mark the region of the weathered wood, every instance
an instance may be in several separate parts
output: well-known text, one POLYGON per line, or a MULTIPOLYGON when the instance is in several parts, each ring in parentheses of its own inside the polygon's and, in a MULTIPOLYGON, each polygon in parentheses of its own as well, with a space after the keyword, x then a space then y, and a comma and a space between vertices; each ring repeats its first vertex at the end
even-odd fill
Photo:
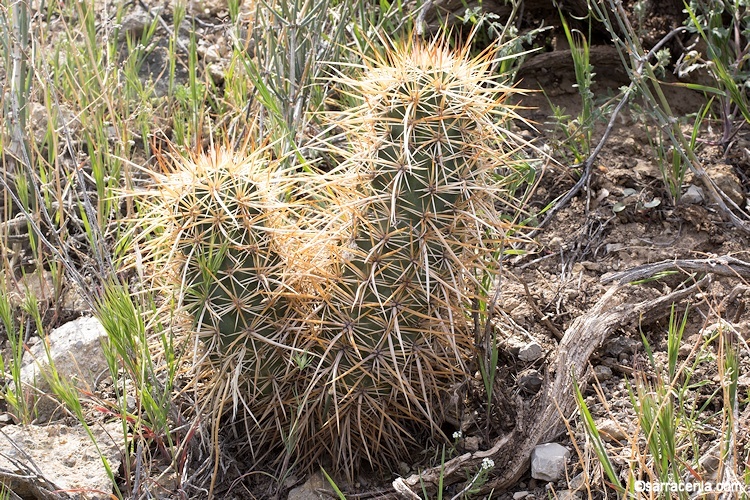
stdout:
POLYGON ((710 275, 687 288, 678 290, 659 298, 636 303, 622 303, 617 297, 617 293, 628 286, 619 284, 610 288, 599 300, 590 311, 576 319, 569 327, 559 345, 556 358, 546 376, 544 384, 536 399, 525 403, 519 399, 520 417, 516 426, 510 433, 500 438, 491 449, 462 455, 447 462, 442 466, 429 469, 420 474, 398 479, 393 488, 401 492, 403 498, 410 498, 404 487, 420 492, 424 487, 429 494, 435 493, 442 474, 443 486, 466 480, 466 470, 478 470, 484 458, 491 458, 495 463, 495 470, 500 471, 500 475, 491 479, 482 488, 482 492, 501 491, 513 485, 527 471, 531 453, 536 445, 553 440, 564 431, 564 419, 572 417, 576 409, 572 382, 577 379, 581 385, 585 384, 590 356, 615 329, 637 321, 650 321, 659 317, 675 303, 706 289, 712 280, 710 275))
POLYGON ((684 273, 698 272, 716 274, 721 276, 750 278, 750 263, 730 256, 725 255, 720 257, 701 259, 691 259, 671 260, 642 265, 622 272, 605 274, 601 279, 601 283, 627 283, 652 277, 656 274, 668 271, 680 271, 684 273))

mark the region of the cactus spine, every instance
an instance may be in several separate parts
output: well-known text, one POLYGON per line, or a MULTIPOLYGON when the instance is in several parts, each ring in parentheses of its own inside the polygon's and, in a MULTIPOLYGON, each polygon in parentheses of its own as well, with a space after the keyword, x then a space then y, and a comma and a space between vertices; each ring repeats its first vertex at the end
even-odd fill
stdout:
POLYGON ((281 243, 276 231, 291 233, 286 215, 289 209, 275 194, 279 186, 272 181, 273 168, 261 153, 242 158, 221 149, 209 154, 177 162, 175 171, 157 178, 157 190, 153 195, 151 224, 160 227, 160 235, 149 243, 149 251, 159 278, 179 293, 184 311, 193 317, 195 332, 205 347, 208 362, 216 367, 228 383, 233 380, 232 393, 248 400, 271 391, 271 386, 283 374, 289 353, 278 347, 289 344, 290 325, 294 314, 294 302, 287 293, 288 259, 280 255, 281 243))

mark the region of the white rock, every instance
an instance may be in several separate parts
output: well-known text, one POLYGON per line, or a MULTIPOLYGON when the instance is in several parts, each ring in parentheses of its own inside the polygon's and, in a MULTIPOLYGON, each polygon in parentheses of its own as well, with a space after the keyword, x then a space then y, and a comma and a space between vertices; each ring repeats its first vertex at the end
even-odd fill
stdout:
POLYGON ((525 362, 532 362, 542 357, 543 353, 541 346, 537 342, 532 342, 523 346, 519 351, 518 355, 519 359, 525 362))
POLYGON ((627 429, 623 428, 620 424, 611 419, 603 419, 596 422, 596 426, 601 436, 604 440, 609 442, 618 441, 627 441, 628 438, 627 429))
POLYGON ((548 443, 536 446, 531 455, 531 473, 533 478, 545 481, 556 481, 562 477, 564 473, 567 459, 570 455, 569 450, 560 444, 554 443, 548 443))
POLYGON ((0 468, 19 475, 12 477, 9 485, 13 492, 24 498, 53 498, 39 491, 40 487, 53 491, 57 489, 70 492, 71 498, 86 498, 92 500, 103 500, 112 498, 113 484, 106 472, 101 456, 105 457, 114 473, 119 469, 122 444, 112 440, 122 436, 122 423, 115 422, 102 425, 95 425, 91 427, 101 454, 82 427, 71 427, 54 423, 43 426, 29 425, 24 426, 18 425, 5 426, 0 434, 0 468), (27 473, 37 469, 49 484, 45 487, 39 478, 27 473))
MULTIPOLYGON (((108 368, 101 343, 107 336, 105 331, 98 319, 91 317, 83 317, 63 325, 48 334, 49 352, 49 359, 45 350, 45 341, 39 342, 31 347, 23 356, 23 366, 21 370, 21 379, 24 384, 32 386, 42 392, 50 392, 50 387, 44 374, 50 374, 50 357, 60 378, 69 380, 78 388, 92 390, 97 377, 108 368)), ((46 411, 54 410, 55 405, 42 399, 37 409, 42 417, 46 411)))
POLYGON ((527 491, 519 491, 513 494, 513 499, 516 500, 520 500, 525 498, 531 494, 527 491))
POLYGON ((685 204, 701 204, 705 200, 705 196, 703 190, 699 187, 695 185, 691 184, 688 188, 685 193, 681 195, 680 201, 685 204))

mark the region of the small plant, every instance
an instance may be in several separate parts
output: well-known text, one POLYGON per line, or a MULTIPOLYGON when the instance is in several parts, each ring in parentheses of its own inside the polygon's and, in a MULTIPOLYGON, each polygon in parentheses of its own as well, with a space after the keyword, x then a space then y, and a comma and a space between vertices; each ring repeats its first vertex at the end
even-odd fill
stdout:
POLYGON ((735 349, 721 326, 704 329, 704 336, 685 359, 681 361, 679 355, 688 318, 688 309, 679 317, 673 306, 666 337, 666 357, 658 357, 643 334, 643 340, 650 367, 651 374, 636 372, 633 385, 628 385, 632 407, 635 411, 637 428, 627 444, 631 453, 624 469, 618 472, 610 448, 606 446, 580 390, 576 387, 576 396, 587 435, 602 466, 609 485, 628 499, 653 490, 656 498, 688 498, 690 492, 685 488, 698 488, 727 487, 737 477, 732 469, 736 461, 727 457, 732 453, 736 430, 733 423, 737 412, 737 387, 738 367, 735 349), (719 384, 696 375, 713 366, 719 375, 719 384), (705 467, 709 459, 705 454, 719 458, 719 470, 705 467), (705 442, 709 436, 716 443, 706 452, 705 442), (722 408, 717 412, 711 408, 722 408))
MULTIPOLYGON (((722 194, 708 176, 693 146, 700 124, 696 122, 691 137, 685 137, 681 127, 664 92, 658 75, 663 71, 669 55, 663 44, 680 31, 674 31, 649 51, 644 50, 622 5, 611 0, 601 0, 589 3, 597 19, 601 20, 613 36, 613 40, 632 82, 623 92, 623 103, 632 95, 640 95, 647 115, 655 126, 669 141, 674 149, 671 158, 672 164, 678 175, 667 175, 667 190, 674 196, 679 178, 688 170, 701 180, 710 199, 719 206, 724 216, 736 226, 744 228, 744 222, 729 207, 726 200, 727 196, 722 194), (683 161, 678 162, 674 155, 679 155, 683 161)), ((735 96, 737 88, 730 83, 731 78, 721 80, 728 86, 727 91, 742 114, 747 119, 739 96, 735 96)), ((689 88, 714 92, 708 88, 691 84, 683 84, 689 88)), ((721 69, 722 63, 718 60, 716 67, 721 69)), ((697 116, 701 116, 706 112, 705 107, 697 116)), ((718 92, 724 94, 723 89, 718 92)))
POLYGON ((750 121, 750 100, 747 95, 746 87, 750 76, 750 66, 747 61, 750 56, 750 5, 743 1, 735 0, 691 0, 687 5, 688 18, 685 23, 689 31, 697 35, 705 44, 705 55, 694 49, 688 51, 680 57, 677 67, 677 72, 683 76, 695 70, 700 69, 707 71, 715 83, 714 88, 692 84, 688 86, 714 95, 718 105, 719 115, 722 127, 721 145, 726 149, 744 124, 750 121))
POLYGON ((7 288, 5 276, 0 273, 0 319, 10 346, 10 358, 6 361, 4 357, 0 356, 0 370, 4 374, 10 374, 10 380, 6 381, 2 394, 3 399, 7 402, 14 416, 19 423, 29 424, 33 418, 33 406, 29 401, 27 392, 21 382, 21 372, 25 335, 24 322, 17 323, 7 288))
MULTIPOLYGON (((257 2, 249 43, 252 39, 254 57, 245 57, 241 59, 248 77, 253 84, 255 97, 261 105, 259 129, 259 142, 266 140, 273 143, 278 156, 285 157, 291 152, 297 153, 310 139, 311 127, 315 127, 315 120, 331 90, 329 83, 330 62, 342 59, 339 54, 344 44, 348 21, 352 16, 349 10, 354 8, 352 2, 344 2, 291 0, 283 1, 257 2)), ((234 38, 239 42, 243 39, 238 30, 234 38)), ((247 54, 247 47, 239 46, 243 53, 247 54)))
POLYGON ((581 98, 581 110, 577 117, 573 118, 565 113, 564 109, 551 103, 553 132, 562 136, 560 145, 570 153, 577 164, 582 164, 590 155, 593 130, 596 120, 602 116, 602 112, 597 110, 591 88, 595 74, 591 65, 589 43, 587 37, 579 31, 571 29, 561 11, 560 18, 566 39, 570 47, 576 81, 575 85, 581 98))

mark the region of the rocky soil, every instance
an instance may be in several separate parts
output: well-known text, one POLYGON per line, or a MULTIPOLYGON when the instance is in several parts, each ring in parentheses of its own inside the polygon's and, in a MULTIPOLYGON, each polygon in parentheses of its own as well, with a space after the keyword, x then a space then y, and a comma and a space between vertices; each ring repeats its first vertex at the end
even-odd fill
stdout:
MULTIPOLYGON (((606 279, 618 272, 657 262, 714 259, 728 256, 750 263, 750 235, 729 223, 705 194, 698 179, 687 174, 680 203, 670 202, 642 111, 633 105, 621 112, 611 135, 597 159, 589 183, 527 242, 517 247, 525 252, 507 259, 500 281, 495 323, 501 350, 495 407, 487 411, 479 377, 470 382, 477 387, 464 412, 446 430, 456 433, 455 451, 448 459, 489 450, 516 428, 524 406, 534 405, 558 355, 559 343, 576 319, 585 315, 616 285, 606 279)), ((30 338, 24 377, 39 390, 40 413, 34 425, 21 427, 6 416, 0 434, 0 479, 11 480, 20 498, 53 498, 57 495, 109 498, 106 475, 85 431, 42 395, 48 388, 38 383, 40 367, 31 358, 42 359, 41 339, 30 338)), ((519 101, 530 124, 519 126, 540 150, 549 151, 537 188, 528 203, 529 211, 542 210, 574 186, 581 172, 562 151, 550 124, 551 105, 563 107, 570 116, 579 112, 581 106, 570 57, 561 35, 557 14, 544 2, 531 2, 522 17, 522 26, 537 26, 543 18, 555 27, 541 53, 528 58, 520 73, 520 87, 545 91, 526 95, 519 101)), ((624 469, 631 452, 631 438, 638 433, 628 387, 638 375, 652 376, 643 334, 658 361, 665 358, 669 310, 654 317, 613 327, 588 361, 590 382, 583 394, 616 465, 624 469)), ((750 442, 749 371, 750 314, 747 276, 718 275, 678 303, 678 311, 691 308, 679 355, 682 361, 701 349, 716 354, 717 343, 703 345, 718 330, 732 332, 739 352, 739 415, 736 444, 739 458, 746 459, 750 442)), ((580 420, 568 413, 566 427, 549 439, 557 445, 534 451, 514 483, 491 495, 494 499, 548 498, 553 489, 558 498, 604 498, 604 484, 580 420)), ((82 394, 106 395, 111 380, 98 376, 107 369, 98 350, 101 330, 85 304, 71 291, 62 304, 46 304, 50 328, 60 326, 51 336, 61 374, 73 375, 82 394)), ((750 126, 743 127, 725 152, 717 144, 717 124, 706 122, 699 137, 702 165, 717 185, 738 207, 750 210, 750 126)), ((228 445, 227 462, 222 465, 226 478, 216 489, 221 498, 330 498, 335 495, 321 475, 287 477, 279 487, 262 474, 247 473, 243 456, 232 456, 228 445)), ((226 43, 221 26, 228 14, 225 5, 219 1, 190 3, 189 13, 199 19, 199 51, 219 80, 226 43)), ((592 51, 597 97, 603 102, 629 81, 614 50, 600 32, 592 51)), ((649 301, 699 281, 704 274, 692 271, 634 285, 620 286, 611 305, 649 301)), ((350 498, 397 498, 391 477, 364 474, 356 484, 338 483, 350 498)), ((92 430, 102 440, 97 440, 117 475, 126 452, 113 443, 120 431, 100 415, 92 430)), ((679 12, 665 10, 651 15, 643 28, 645 44, 653 44, 679 20, 679 12)), ((704 100, 703 94, 673 86, 668 97, 677 115, 696 113, 704 100)), ((439 454, 429 442, 423 453, 396 467, 402 479, 439 464, 439 454)), ((124 21, 133 30, 143 29, 151 15, 136 3, 124 21)), ((163 498, 199 498, 200 491, 170 491, 176 483, 161 479, 163 498)), ((162 73, 159 49, 142 69, 145 79, 162 73)), ((702 362, 694 377, 718 382, 717 366, 702 362)), ((710 460, 716 440, 706 438, 698 452, 710 460)), ((50 295, 51 283, 31 283, 41 298, 50 295)), ((708 385, 694 389, 694 398, 707 398, 716 388, 708 385)), ((448 487, 447 499, 461 492, 461 484, 448 487)), ((594 143, 604 132, 605 121, 596 124, 594 143)), ((169 16, 168 4, 161 14, 169 16)))

